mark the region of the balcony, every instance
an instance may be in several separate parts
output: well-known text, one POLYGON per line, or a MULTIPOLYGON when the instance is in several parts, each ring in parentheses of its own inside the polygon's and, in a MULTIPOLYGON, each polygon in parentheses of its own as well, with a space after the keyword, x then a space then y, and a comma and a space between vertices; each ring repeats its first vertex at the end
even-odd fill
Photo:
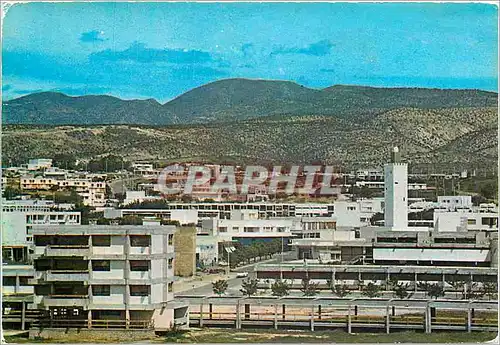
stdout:
POLYGON ((90 250, 88 245, 48 245, 45 250, 45 256, 52 257, 69 257, 73 256, 80 257, 86 257, 90 256, 90 250))
POLYGON ((89 300, 88 295, 50 295, 48 296, 44 296, 41 301, 41 304, 45 306, 56 307, 85 307, 89 304, 89 300))
POLYGON ((90 278, 88 270, 52 270, 44 272, 41 278, 45 281, 49 282, 53 282, 57 281, 62 282, 72 282, 76 281, 80 282, 88 282, 90 278))

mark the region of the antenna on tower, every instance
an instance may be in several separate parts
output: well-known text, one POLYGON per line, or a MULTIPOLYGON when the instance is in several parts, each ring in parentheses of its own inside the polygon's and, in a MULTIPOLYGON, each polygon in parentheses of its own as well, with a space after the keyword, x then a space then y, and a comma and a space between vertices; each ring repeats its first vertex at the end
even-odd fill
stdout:
POLYGON ((395 146, 392 151, 391 156, 391 163, 400 163, 401 161, 401 153, 399 152, 399 148, 396 146, 395 146))

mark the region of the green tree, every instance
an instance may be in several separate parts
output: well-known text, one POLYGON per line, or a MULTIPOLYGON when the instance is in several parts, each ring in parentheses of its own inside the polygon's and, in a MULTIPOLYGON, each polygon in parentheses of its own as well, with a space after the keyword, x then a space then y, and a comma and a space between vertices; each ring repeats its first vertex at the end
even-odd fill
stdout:
POLYGON ((487 199, 496 199, 497 197, 497 185, 496 181, 488 181, 484 183, 483 183, 481 187, 480 188, 480 194, 487 199))
POLYGON ((68 194, 67 190, 66 192, 62 191, 54 193, 54 202, 57 203, 63 203, 76 204, 81 203, 83 202, 83 198, 73 189, 71 189, 68 194))
POLYGON ((288 283, 284 281, 280 280, 276 280, 271 286, 272 294, 273 296, 284 297, 282 296, 287 296, 289 293, 290 287, 288 283))
POLYGON ((213 292, 218 295, 220 296, 224 294, 226 291, 228 287, 228 284, 226 280, 218 280, 212 283, 213 292))
POLYGON ((403 299, 408 298, 413 294, 409 292, 410 283, 400 283, 398 282, 393 288, 393 292, 396 297, 400 299, 403 299))
POLYGON ((448 284, 451 285, 452 288, 455 293, 455 297, 458 299, 459 298, 459 294, 462 294, 462 296, 464 292, 464 288, 466 284, 466 282, 462 280, 454 280, 452 281, 447 281, 448 284))
POLYGON ((380 287, 374 283, 373 282, 369 282, 366 286, 363 287, 362 292, 363 295, 368 297, 369 298, 374 298, 379 296, 380 292, 380 287))
POLYGON ((124 217, 120 218, 118 218, 118 221, 120 225, 142 225, 143 223, 143 221, 141 217, 133 215, 125 215, 124 217))
POLYGON ((442 284, 423 282, 421 282, 417 284, 418 288, 425 291, 427 295, 431 298, 437 298, 443 296, 444 296, 444 290, 442 284))
POLYGON ((318 287, 319 283, 310 282, 312 281, 308 278, 304 278, 306 279, 302 279, 302 284, 301 289, 300 289, 304 296, 313 296, 317 294, 318 292, 318 287))
POLYGON ((73 208, 74 211, 79 211, 81 214, 81 224, 84 225, 88 225, 89 223, 90 215, 93 209, 95 208, 88 206, 84 205, 83 202, 77 202, 73 208))
POLYGON ((490 299, 496 299, 498 295, 498 286, 496 282, 485 282, 484 284, 483 282, 482 290, 486 296, 490 299))
POLYGON ((53 165, 53 166, 58 167, 62 169, 73 170, 76 168, 76 159, 73 155, 64 153, 59 153, 61 154, 57 154, 52 157, 53 165))
POLYGON ((244 296, 251 296, 256 294, 258 290, 258 280, 256 279, 252 279, 249 277, 242 282, 242 287, 240 290, 244 296))
POLYGON ((335 285, 331 287, 332 292, 337 296, 341 298, 342 298, 350 294, 350 291, 347 285, 345 284, 335 284, 335 285))
POLYGON ((6 186, 4 192, 3 191, 3 195, 7 200, 11 200, 15 198, 20 195, 21 195, 21 193, 20 189, 12 186, 6 186))

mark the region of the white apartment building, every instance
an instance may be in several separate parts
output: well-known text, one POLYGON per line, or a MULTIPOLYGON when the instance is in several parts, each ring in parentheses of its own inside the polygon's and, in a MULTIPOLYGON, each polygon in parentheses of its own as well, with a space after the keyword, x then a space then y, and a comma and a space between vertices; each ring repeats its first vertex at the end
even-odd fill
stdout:
POLYGON ((156 200, 160 200, 162 198, 155 196, 146 196, 146 192, 144 191, 126 191, 125 200, 124 198, 123 205, 128 205, 137 202, 152 201, 156 200))
POLYGON ((35 275, 33 282, 36 286, 32 308, 46 310, 47 318, 44 327, 72 327, 95 328, 106 323, 110 328, 129 328, 152 329, 164 331, 176 326, 188 326, 187 305, 177 305, 173 302, 174 226, 83 226, 36 227, 33 231, 35 247, 34 257, 35 275))
POLYGON ((243 240, 279 238, 290 238, 292 235, 292 231, 300 231, 301 227, 300 218, 281 218, 259 219, 257 211, 245 210, 247 211, 233 211, 231 219, 218 219, 206 220, 202 222, 202 227, 205 232, 211 233, 218 238, 219 242, 237 240, 243 240))
POLYGON ((52 159, 30 159, 27 165, 27 169, 30 170, 35 170, 46 169, 52 167, 52 159))
POLYGON ((442 210, 435 210, 433 216, 434 230, 438 232, 451 232, 482 231, 498 232, 498 212, 475 212, 469 209, 467 210, 450 211, 442 210))
POLYGON ((472 197, 468 195, 467 196, 461 195, 463 196, 438 196, 437 202, 440 208, 444 208, 449 211, 455 211, 469 209, 473 206, 472 197))
POLYGON ((4 200, 2 203, 2 251, 4 260, 18 262, 25 262, 28 258, 29 247, 33 244, 32 230, 34 226, 45 225, 55 226, 62 225, 79 225, 81 221, 81 213, 74 211, 66 211, 74 205, 66 204, 59 205, 49 202, 34 200, 24 200, 8 201, 4 200))
POLYGON ((95 207, 103 207, 106 202, 105 196, 106 194, 106 182, 93 181, 89 179, 64 179, 64 180, 42 176, 33 176, 29 175, 27 176, 22 176, 20 180, 20 186, 22 190, 50 190, 55 187, 63 189, 66 188, 74 188, 77 193, 82 197, 84 205, 95 207))
POLYGON ((154 167, 152 163, 133 163, 131 166, 135 175, 140 175, 146 177, 156 177, 160 175, 161 171, 161 169, 154 169, 154 167))

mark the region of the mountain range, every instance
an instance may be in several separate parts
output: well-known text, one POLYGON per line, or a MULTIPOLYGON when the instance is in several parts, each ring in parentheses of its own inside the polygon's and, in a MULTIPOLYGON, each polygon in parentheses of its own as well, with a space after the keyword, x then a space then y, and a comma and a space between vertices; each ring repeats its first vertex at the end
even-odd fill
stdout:
POLYGON ((408 88, 380 88, 338 85, 322 89, 311 89, 289 81, 234 79, 226 79, 207 84, 191 90, 164 104, 160 104, 155 99, 137 100, 123 100, 112 96, 98 95, 71 97, 61 93, 49 92, 36 93, 3 102, 3 124, 63 125, 72 124, 125 124, 164 125, 235 121, 277 115, 295 116, 314 115, 360 120, 370 118, 385 111, 400 108, 440 109, 444 108, 497 107, 497 93, 475 90, 451 90, 408 88))
POLYGON ((45 157, 50 158, 59 153, 67 153, 84 160, 111 154, 121 155, 128 160, 201 161, 257 164, 265 162, 306 164, 320 161, 324 163, 351 166, 379 165, 387 161, 389 152, 395 144, 402 148, 405 159, 414 166, 422 164, 436 166, 495 168, 497 164, 498 122, 497 93, 475 90, 452 90, 405 88, 379 88, 356 86, 334 86, 320 90, 307 88, 292 82, 237 79, 229 79, 208 84, 192 90, 164 104, 152 100, 123 100, 109 96, 91 96, 71 97, 60 93, 46 92, 29 95, 3 103, 2 153, 4 160, 23 162, 30 158, 45 157))

